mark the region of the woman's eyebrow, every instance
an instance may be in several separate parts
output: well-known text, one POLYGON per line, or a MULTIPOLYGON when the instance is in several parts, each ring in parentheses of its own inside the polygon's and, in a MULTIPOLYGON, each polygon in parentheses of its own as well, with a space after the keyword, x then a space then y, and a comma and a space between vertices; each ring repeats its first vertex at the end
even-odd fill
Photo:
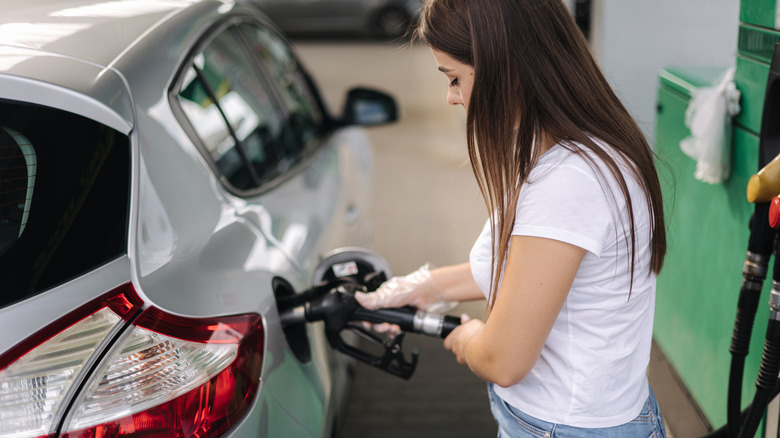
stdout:
POLYGON ((445 67, 439 66, 438 69, 440 72, 447 73, 451 72, 452 70, 445 67))

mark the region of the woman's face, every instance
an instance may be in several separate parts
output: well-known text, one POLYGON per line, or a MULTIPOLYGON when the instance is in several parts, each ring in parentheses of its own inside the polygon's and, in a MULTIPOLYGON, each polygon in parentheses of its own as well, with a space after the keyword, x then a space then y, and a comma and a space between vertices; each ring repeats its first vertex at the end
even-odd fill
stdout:
POLYGON ((466 110, 468 110, 468 105, 474 81, 474 68, 456 60, 449 55, 435 49, 431 49, 439 70, 447 76, 449 83, 447 97, 447 102, 452 105, 463 105, 466 110))

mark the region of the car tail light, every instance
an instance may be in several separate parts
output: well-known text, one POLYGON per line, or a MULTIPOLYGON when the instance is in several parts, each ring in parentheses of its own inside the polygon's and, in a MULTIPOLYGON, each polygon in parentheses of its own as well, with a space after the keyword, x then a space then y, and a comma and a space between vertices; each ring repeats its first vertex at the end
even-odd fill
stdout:
POLYGON ((99 369, 74 406, 63 427, 64 437, 179 436, 207 437, 220 435, 239 421, 252 404, 259 385, 264 337, 261 318, 255 314, 209 319, 197 319, 174 316, 151 307, 141 315, 130 332, 99 369))
POLYGON ((59 435, 63 437, 190 436, 208 437, 220 435, 239 421, 251 406, 259 386, 264 336, 261 316, 253 314, 217 318, 197 319, 171 315, 155 308, 147 308, 136 320, 131 320, 143 304, 129 285, 125 285, 59 320, 0 357, 0 437, 24 438, 59 435), (100 344, 116 337, 115 346, 95 365, 93 356, 100 355, 100 344), (118 335, 125 321, 130 321, 133 326, 118 335), (78 377, 92 367, 86 379, 78 377), (78 382, 83 385, 72 399, 78 382))
POLYGON ((141 308, 142 303, 129 285, 125 285, 75 310, 27 339, 0 357, 0 437, 31 437, 48 435, 54 431, 63 405, 85 367, 100 345, 118 331, 120 326, 141 308))

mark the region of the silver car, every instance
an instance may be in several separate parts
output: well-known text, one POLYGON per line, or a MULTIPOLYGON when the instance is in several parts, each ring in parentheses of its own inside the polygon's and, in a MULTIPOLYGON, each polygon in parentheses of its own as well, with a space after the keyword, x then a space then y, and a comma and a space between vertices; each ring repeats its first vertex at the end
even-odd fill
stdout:
POLYGON ((285 32, 291 35, 356 34, 363 34, 386 39, 395 39, 405 36, 409 27, 417 21, 422 7, 422 0, 254 0, 270 18, 285 32))
POLYGON ((294 437, 330 436, 336 430, 348 380, 348 360, 328 347, 320 324, 282 329, 276 300, 310 288, 320 262, 333 248, 370 246, 372 235, 370 217, 372 150, 362 129, 349 126, 393 122, 397 112, 392 97, 369 89, 351 90, 341 117, 332 116, 287 41, 255 6, 227 0, 38 0, 34 2, 5 2, 0 24, 0 437, 77 436, 211 436, 294 437))

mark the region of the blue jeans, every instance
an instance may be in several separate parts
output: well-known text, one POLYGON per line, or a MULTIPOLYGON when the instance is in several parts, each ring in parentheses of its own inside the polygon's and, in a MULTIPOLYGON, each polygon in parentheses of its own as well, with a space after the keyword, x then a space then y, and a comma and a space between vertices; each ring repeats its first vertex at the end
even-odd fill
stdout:
POLYGON ((652 390, 640 414, 633 420, 622 425, 604 428, 581 428, 546 422, 533 417, 508 404, 495 394, 492 384, 488 384, 489 395, 492 413, 498 425, 498 438, 535 437, 544 438, 588 438, 592 437, 613 438, 665 438, 666 434, 663 420, 656 400, 652 390))

